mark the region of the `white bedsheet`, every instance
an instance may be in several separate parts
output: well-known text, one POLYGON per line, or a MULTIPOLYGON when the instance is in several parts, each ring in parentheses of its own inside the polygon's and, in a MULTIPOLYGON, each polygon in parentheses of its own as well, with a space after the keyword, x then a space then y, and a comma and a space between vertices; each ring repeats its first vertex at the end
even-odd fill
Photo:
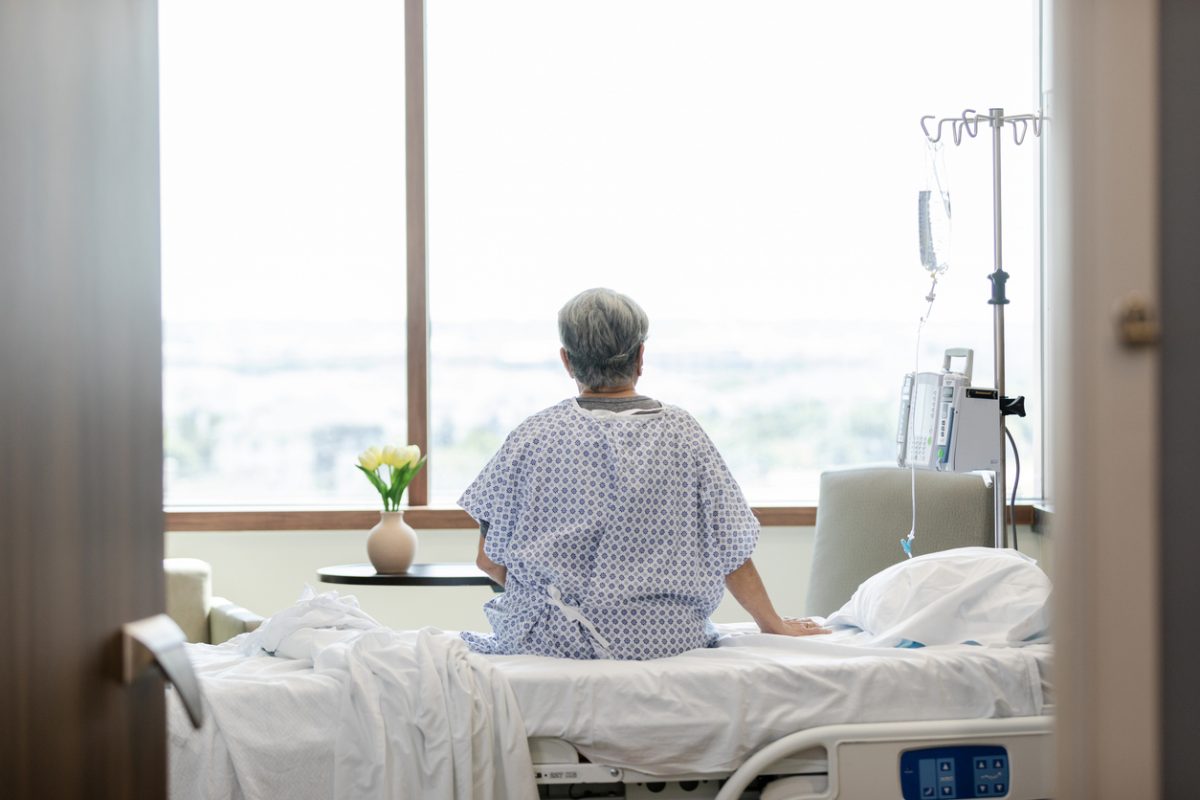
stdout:
POLYGON ((414 795, 406 788, 431 778, 418 772, 416 752, 394 720, 416 718, 439 731, 439 713, 487 722, 486 704, 515 697, 521 711, 495 715, 485 736, 474 736, 468 752, 459 754, 449 740, 436 742, 439 758, 463 758, 477 769, 498 771, 497 781, 474 796, 531 797, 532 788, 515 785, 530 774, 524 737, 511 722, 523 718, 525 735, 566 739, 593 761, 658 776, 721 772, 735 769, 749 753, 788 733, 819 725, 854 722, 1026 716, 1045 713, 1044 674, 1050 663, 1049 645, 1008 648, 957 645, 911 649, 863 647, 864 636, 847 632, 803 639, 746 634, 747 626, 728 626, 720 647, 649 662, 575 661, 525 656, 472 656, 448 670, 476 687, 468 709, 446 696, 408 693, 421 669, 443 670, 452 637, 435 631, 351 633, 359 649, 344 648, 363 686, 349 694, 328 642, 319 642, 315 669, 307 661, 242 655, 238 641, 221 646, 189 646, 217 724, 192 734, 181 706, 171 702, 171 783, 173 799, 240 797, 469 796, 448 791, 414 795), (426 646, 437 644, 425 664, 412 654, 421 649, 422 636, 426 646), (347 719, 347 698, 356 712, 347 719))
POLYGON ((525 731, 512 690, 488 659, 470 652, 461 638, 434 629, 394 632, 331 595, 309 598, 269 620, 260 631, 221 646, 189 646, 210 714, 203 730, 192 732, 178 702, 169 704, 171 798, 388 798, 454 798, 458 800, 499 800, 537 796, 525 731))
MULTIPOLYGON (((757 634, 726 636, 718 648, 691 651, 676 657, 648 662, 572 662, 525 656, 494 657, 518 697, 529 735, 567 739, 592 761, 662 776, 732 771, 752 752, 789 733, 821 725, 844 723, 1031 716, 1046 712, 1043 673, 1048 669, 1051 647, 995 648, 961 645, 908 649, 863 647, 864 635, 847 632, 828 636, 793 638, 757 634)), ((726 632, 742 633, 744 626, 728 626, 726 632)))

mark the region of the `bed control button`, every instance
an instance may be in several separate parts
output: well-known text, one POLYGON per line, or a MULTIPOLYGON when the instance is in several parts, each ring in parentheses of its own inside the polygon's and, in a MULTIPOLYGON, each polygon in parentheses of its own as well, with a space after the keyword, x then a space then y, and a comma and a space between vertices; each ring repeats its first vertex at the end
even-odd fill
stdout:
POLYGON ((954 788, 951 786, 943 786, 941 789, 941 795, 947 797, 953 796, 954 792, 954 788))
POLYGON ((994 783, 993 788, 996 794, 1004 794, 1006 790, 1006 785, 1003 783, 994 783))
POLYGON ((975 764, 976 770, 987 770, 988 763, 986 759, 976 759, 975 764))
POLYGON ((924 787, 922 791, 923 797, 935 797, 935 789, 932 787, 924 787))
POLYGON ((977 794, 980 796, 984 796, 989 794, 990 788, 989 784, 977 784, 977 794))
POLYGON ((1004 759, 998 758, 993 760, 992 764, 993 768, 998 769, 1002 769, 1005 767, 1005 763, 1004 759))

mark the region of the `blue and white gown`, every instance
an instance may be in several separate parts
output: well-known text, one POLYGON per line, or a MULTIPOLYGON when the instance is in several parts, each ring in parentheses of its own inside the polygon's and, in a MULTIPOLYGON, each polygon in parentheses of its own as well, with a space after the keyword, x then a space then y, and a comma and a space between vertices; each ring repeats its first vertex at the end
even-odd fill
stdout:
POLYGON ((462 633, 472 650, 494 654, 527 654, 573 658, 653 659, 716 643, 709 618, 723 597, 725 576, 746 562, 755 548, 759 526, 740 489, 710 439, 688 413, 672 405, 633 414, 586 410, 571 398, 538 413, 521 423, 457 502, 486 528, 484 553, 507 570, 505 591, 484 606, 494 633, 462 633))

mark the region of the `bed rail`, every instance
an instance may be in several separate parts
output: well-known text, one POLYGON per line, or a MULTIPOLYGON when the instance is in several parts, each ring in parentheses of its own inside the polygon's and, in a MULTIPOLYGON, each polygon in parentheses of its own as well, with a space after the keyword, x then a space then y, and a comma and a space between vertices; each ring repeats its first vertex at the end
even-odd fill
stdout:
POLYGON ((856 798, 904 797, 901 782, 901 754, 920 748, 986 744, 1003 746, 1008 754, 1010 781, 1003 796, 1011 800, 1036 800, 1053 797, 1054 785, 1053 717, 1047 716, 1016 718, 836 725, 805 730, 784 737, 756 752, 731 775, 716 797, 720 800, 737 800, 756 777, 783 758, 818 746, 826 750, 828 762, 828 782, 822 789, 806 779, 789 784, 788 777, 769 785, 762 796, 778 800, 848 800, 856 798))

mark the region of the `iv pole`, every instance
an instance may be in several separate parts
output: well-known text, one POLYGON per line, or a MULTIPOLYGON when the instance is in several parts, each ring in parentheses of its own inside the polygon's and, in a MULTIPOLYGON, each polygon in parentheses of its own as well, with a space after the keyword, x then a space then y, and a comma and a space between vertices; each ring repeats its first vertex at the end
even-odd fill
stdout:
POLYGON ((1005 416, 1009 413, 1024 415, 1023 407, 1009 409, 1005 393, 1004 307, 1009 302, 1005 293, 1005 285, 1009 275, 1003 269, 1002 235, 1001 152, 1001 135, 1004 124, 1012 124, 1014 143, 1021 146, 1031 124, 1035 136, 1040 136, 1042 118, 1040 114, 1005 116, 1003 108, 990 108, 988 115, 977 115, 973 109, 966 109, 961 117, 938 120, 936 135, 929 132, 927 121, 936 118, 932 116, 922 116, 921 125, 927 138, 934 143, 940 141, 944 124, 950 124, 955 145, 960 144, 964 133, 973 138, 977 135, 979 122, 987 120, 992 130, 994 252, 994 271, 988 275, 992 285, 991 298, 987 301, 993 307, 994 365, 995 388, 998 396, 999 410, 999 460, 995 471, 994 494, 994 541, 997 548, 1008 547, 1008 541, 1005 508, 1007 504, 1006 461, 1007 444, 1005 416))
MULTIPOLYGON (((1003 270, 1002 249, 1001 154, 1001 132, 1004 122, 1003 108, 991 108, 989 112, 992 130, 993 168, 994 270, 989 276, 992 286, 992 295, 988 302, 993 306, 995 387, 999 399, 1005 397, 1005 380, 1004 306, 1009 302, 1005 295, 1005 285, 1009 275, 1003 270)), ((1006 548, 1008 528, 1005 517, 1007 487, 1006 478, 1006 422, 1004 413, 999 413, 999 459, 996 471, 994 492, 995 518, 995 547, 1006 548)))

